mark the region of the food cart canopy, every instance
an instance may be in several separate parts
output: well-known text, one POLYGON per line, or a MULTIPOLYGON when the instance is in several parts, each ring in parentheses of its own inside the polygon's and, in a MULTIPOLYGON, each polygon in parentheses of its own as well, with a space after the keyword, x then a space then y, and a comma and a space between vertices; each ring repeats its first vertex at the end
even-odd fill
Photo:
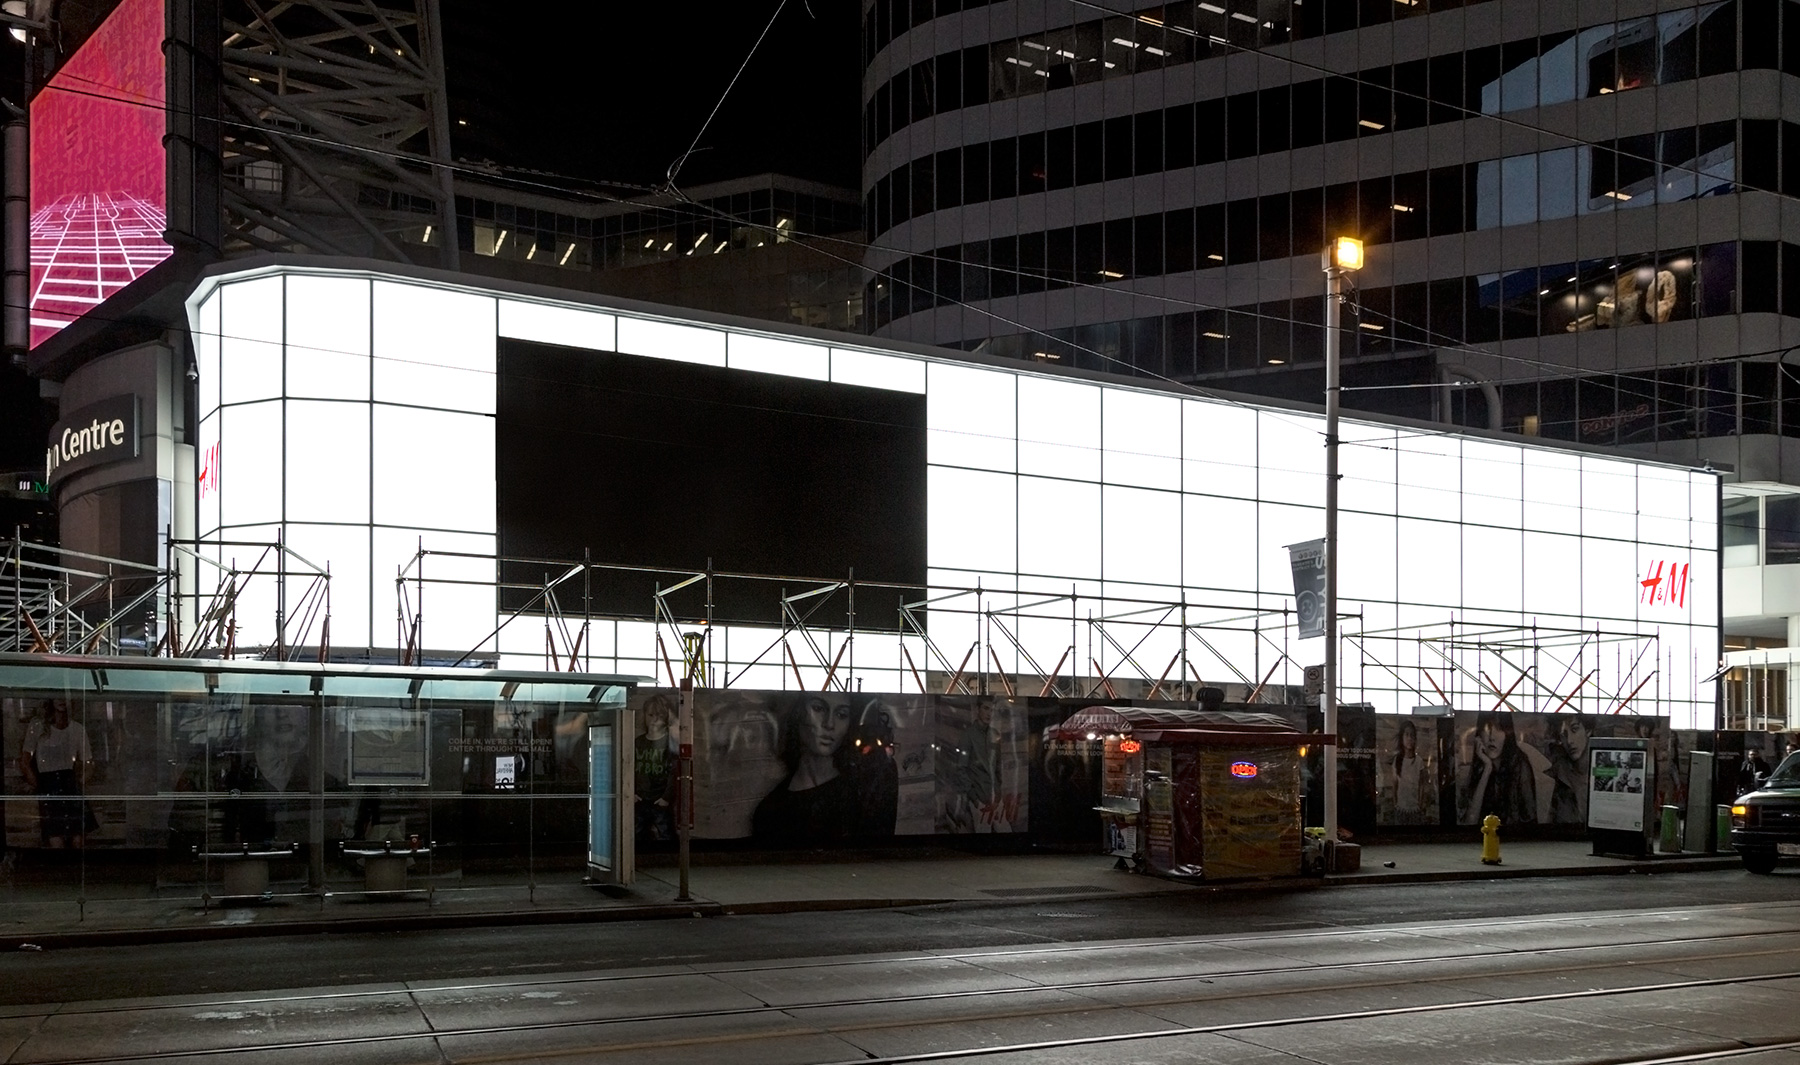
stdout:
POLYGON ((1045 740, 1084 740, 1129 735, 1175 742, 1218 742, 1221 738, 1239 742, 1249 735, 1298 737, 1309 743, 1331 743, 1333 738, 1303 732, 1286 719, 1276 714, 1244 711, 1205 710, 1183 707, 1094 706, 1080 710, 1061 723, 1047 727, 1042 734, 1045 740))

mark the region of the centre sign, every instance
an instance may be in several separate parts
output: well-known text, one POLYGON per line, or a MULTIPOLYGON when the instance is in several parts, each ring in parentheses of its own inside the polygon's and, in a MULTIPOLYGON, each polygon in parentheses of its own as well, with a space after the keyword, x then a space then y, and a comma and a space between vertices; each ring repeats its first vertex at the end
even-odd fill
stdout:
POLYGON ((51 431, 45 464, 45 482, 52 486, 67 475, 92 467, 137 457, 139 450, 138 401, 136 396, 128 394, 109 398, 79 409, 58 422, 51 431))

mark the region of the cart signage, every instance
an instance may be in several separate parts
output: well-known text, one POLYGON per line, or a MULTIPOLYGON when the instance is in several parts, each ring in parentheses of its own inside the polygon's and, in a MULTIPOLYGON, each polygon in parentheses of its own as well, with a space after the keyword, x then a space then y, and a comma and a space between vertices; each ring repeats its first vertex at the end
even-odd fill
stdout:
POLYGON ((1256 763, 1245 761, 1231 763, 1230 772, 1232 776, 1242 779, 1249 779, 1257 777, 1260 769, 1256 763))
POLYGON ((1118 746, 1120 751, 1126 754, 1134 754, 1140 751, 1142 748, 1141 742, 1131 739, 1121 740, 1118 746))

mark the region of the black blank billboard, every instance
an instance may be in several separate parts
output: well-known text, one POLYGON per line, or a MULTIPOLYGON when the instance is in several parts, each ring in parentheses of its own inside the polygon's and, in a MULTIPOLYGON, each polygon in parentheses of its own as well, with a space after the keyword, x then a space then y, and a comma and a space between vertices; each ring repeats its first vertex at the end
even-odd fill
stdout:
MULTIPOLYGON (((925 574, 925 401, 920 395, 502 339, 496 433, 500 553, 505 557, 580 560, 586 548, 595 562, 699 571, 710 557, 716 570, 827 579, 844 577, 853 566, 857 580, 922 584, 925 574)), ((776 623, 780 586, 727 581, 715 585, 718 619, 776 623)), ((596 575, 592 608, 597 613, 648 614, 656 576, 596 575)), ((858 627, 892 627, 895 592, 858 603, 858 627)), ((503 580, 541 581, 543 567, 507 566, 503 580)), ((573 585, 557 592, 563 611, 580 612, 581 589, 573 585)), ((703 595, 693 587, 678 600, 680 614, 698 614, 703 595)), ((502 605, 517 608, 530 593, 508 592, 502 605)), ((819 621, 842 623, 840 606, 819 621)))

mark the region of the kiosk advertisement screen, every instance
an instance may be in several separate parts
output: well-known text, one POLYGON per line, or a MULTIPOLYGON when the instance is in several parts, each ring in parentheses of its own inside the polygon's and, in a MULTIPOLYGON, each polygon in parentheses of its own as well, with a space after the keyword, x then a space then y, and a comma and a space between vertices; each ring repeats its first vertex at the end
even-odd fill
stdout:
POLYGON ((1644 830, 1646 774, 1646 752, 1641 750, 1590 749, 1588 826, 1592 828, 1623 831, 1640 832, 1644 830))

